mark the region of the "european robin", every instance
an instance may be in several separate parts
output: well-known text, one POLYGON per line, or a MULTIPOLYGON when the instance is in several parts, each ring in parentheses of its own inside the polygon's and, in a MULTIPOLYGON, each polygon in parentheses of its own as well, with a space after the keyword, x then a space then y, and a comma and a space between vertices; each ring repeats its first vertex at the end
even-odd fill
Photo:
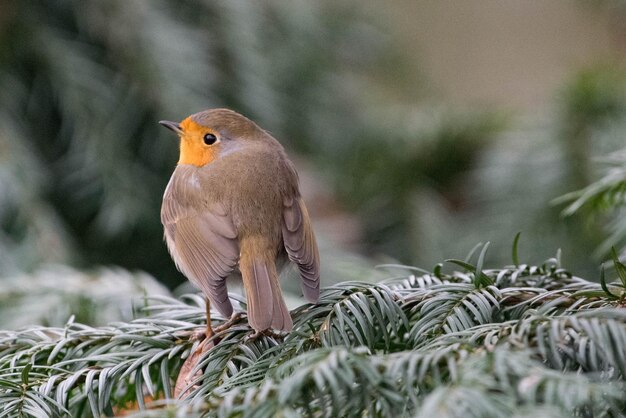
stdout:
MULTIPOLYGON (((291 260, 299 269, 303 294, 309 302, 316 302, 320 295, 319 253, 307 210, 300 194, 296 170, 278 141, 248 118, 228 109, 212 109, 193 114, 181 122, 159 121, 162 125, 177 133, 180 139, 180 158, 164 194, 161 212, 167 246, 178 269, 205 294, 209 302, 225 317, 232 316, 233 308, 227 292, 226 278, 239 275, 243 280, 246 295, 249 324, 258 332, 270 329, 291 331, 293 324, 280 288, 279 273, 291 260)), ((213 335, 209 316, 207 322, 207 335, 213 335)))

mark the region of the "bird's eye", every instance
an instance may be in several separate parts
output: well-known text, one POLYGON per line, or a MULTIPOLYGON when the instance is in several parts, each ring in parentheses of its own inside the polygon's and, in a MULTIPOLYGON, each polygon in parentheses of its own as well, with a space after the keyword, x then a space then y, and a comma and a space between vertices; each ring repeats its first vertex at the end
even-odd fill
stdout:
POLYGON ((203 139, 205 144, 210 145, 212 145, 216 143, 217 142, 217 138, 214 134, 210 133, 208 133, 204 135, 203 139))

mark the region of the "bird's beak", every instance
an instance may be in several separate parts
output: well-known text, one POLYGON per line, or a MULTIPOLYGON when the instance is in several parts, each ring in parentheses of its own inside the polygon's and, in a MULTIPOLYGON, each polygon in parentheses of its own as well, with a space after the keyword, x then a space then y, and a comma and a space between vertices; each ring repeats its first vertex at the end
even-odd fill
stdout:
POLYGON ((162 120, 158 122, 158 123, 167 128, 180 135, 184 132, 183 131, 179 124, 175 122, 164 120, 162 120))

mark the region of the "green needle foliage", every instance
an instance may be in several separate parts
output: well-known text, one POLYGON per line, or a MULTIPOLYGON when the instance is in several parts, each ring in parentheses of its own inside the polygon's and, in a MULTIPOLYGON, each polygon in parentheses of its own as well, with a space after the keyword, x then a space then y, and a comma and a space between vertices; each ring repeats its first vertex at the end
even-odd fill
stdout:
POLYGON ((626 241, 626 218, 624 214, 626 206, 626 148, 609 155, 604 159, 604 163, 608 166, 605 175, 582 189, 564 195, 557 199, 554 203, 569 203, 563 211, 563 215, 568 217, 581 212, 597 216, 601 214, 609 217, 606 230, 610 232, 607 237, 596 250, 596 254, 607 254, 612 246, 618 245, 622 248, 626 241))
MULTIPOLYGON (((349 281, 324 289, 319 304, 302 306, 293 311, 294 331, 286 336, 254 336, 243 318, 215 337, 216 345, 203 354, 196 368, 202 371, 189 386, 184 399, 173 399, 173 385, 184 359, 198 346, 189 335, 204 323, 203 298, 192 294, 179 299, 152 297, 142 318, 103 327, 92 327, 70 321, 62 328, 37 327, 0 333, 0 416, 108 416, 131 411, 138 417, 195 416, 285 417, 310 416, 410 416, 423 417, 580 416, 618 417, 626 413, 625 385, 626 367, 626 289, 622 283, 595 283, 573 276, 561 266, 558 256, 538 265, 518 264, 495 269, 456 260, 467 269, 446 273, 440 264, 431 273, 409 274, 416 269, 407 267, 401 275, 376 284, 349 281)), ((224 319, 215 315, 215 326, 224 319)), ((483 260, 485 245, 478 254, 483 260)))

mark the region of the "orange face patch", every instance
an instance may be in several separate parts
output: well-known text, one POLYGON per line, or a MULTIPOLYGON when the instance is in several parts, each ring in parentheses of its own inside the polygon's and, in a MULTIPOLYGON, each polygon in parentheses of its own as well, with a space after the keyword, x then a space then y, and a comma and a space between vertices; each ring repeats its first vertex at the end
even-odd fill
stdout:
POLYGON ((188 118, 179 123, 183 131, 180 142, 180 153, 179 164, 191 164, 200 167, 210 163, 215 160, 220 146, 219 142, 213 145, 205 145, 203 137, 208 133, 218 134, 208 128, 202 126, 188 118))

